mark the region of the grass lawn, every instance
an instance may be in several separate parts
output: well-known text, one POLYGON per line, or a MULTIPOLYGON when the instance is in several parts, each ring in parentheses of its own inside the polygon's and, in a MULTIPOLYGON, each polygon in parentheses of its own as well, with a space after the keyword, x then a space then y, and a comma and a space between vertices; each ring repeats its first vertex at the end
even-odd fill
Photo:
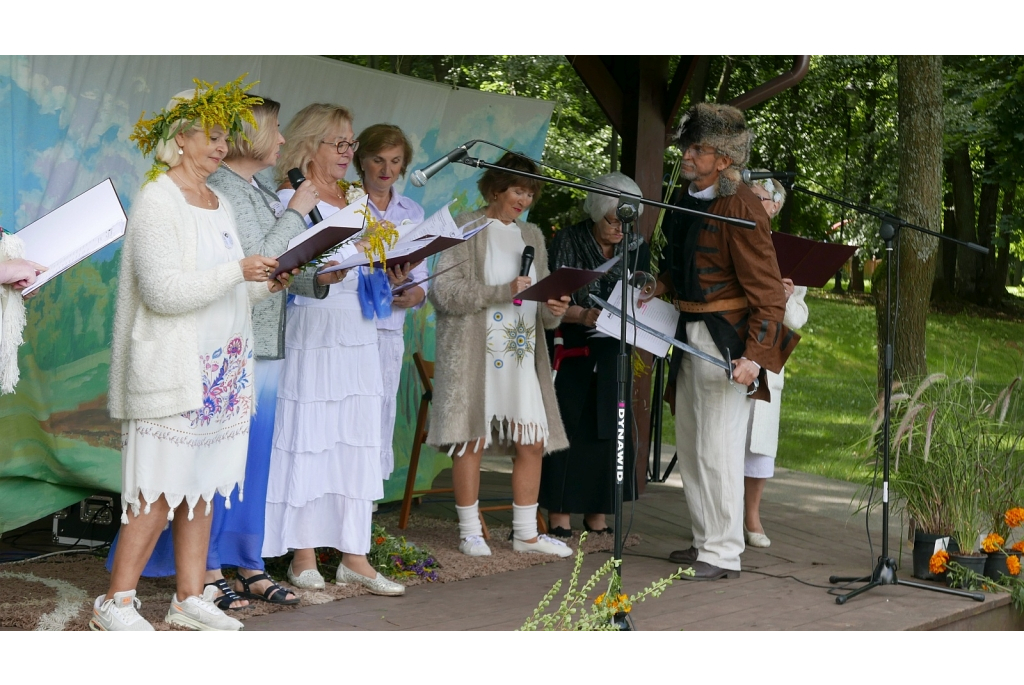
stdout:
MULTIPOLYGON (((865 484, 871 476, 871 468, 853 449, 870 427, 868 416, 874 406, 876 394, 875 312, 873 302, 835 299, 819 291, 806 297, 810 313, 808 324, 801 330, 802 340, 787 365, 777 461, 778 466, 865 484)), ((1024 342, 1024 322, 930 313, 927 325, 927 354, 929 371, 960 372, 977 361, 976 380, 997 392, 1022 371, 1021 346, 1024 342)), ((674 443, 674 421, 665 404, 663 438, 665 443, 674 443)), ((664 454, 663 464, 672 457, 664 454)))

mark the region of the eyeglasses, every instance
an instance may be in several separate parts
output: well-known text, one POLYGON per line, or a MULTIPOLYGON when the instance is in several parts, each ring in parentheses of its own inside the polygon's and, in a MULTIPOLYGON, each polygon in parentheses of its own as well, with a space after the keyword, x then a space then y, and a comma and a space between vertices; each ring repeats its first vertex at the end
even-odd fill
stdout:
POLYGON ((693 157, 698 157, 710 154, 714 154, 717 152, 715 148, 702 146, 697 144, 692 144, 684 150, 684 156, 688 151, 693 157))
POLYGON ((359 148, 359 140, 350 142, 348 141, 340 141, 336 143, 327 141, 320 141, 320 144, 325 144, 335 146, 339 155, 344 154, 350 150, 354 153, 359 148))

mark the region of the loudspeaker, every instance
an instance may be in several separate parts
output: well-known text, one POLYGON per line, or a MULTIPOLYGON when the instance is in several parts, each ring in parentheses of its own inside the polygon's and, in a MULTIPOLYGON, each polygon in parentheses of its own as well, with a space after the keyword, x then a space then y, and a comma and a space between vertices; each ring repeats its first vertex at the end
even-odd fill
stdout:
POLYGON ((122 510, 120 494, 114 493, 102 493, 87 498, 80 502, 55 513, 53 519, 53 542, 63 545, 76 546, 99 547, 112 542, 119 528, 122 510))

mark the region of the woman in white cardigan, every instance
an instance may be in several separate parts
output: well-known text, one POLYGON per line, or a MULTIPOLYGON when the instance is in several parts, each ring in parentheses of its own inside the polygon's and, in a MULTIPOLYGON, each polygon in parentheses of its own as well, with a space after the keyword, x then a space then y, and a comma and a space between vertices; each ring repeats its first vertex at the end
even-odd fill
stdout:
POLYGON ((96 630, 152 630, 152 626, 138 614, 134 588, 166 522, 171 520, 176 550, 177 591, 166 616, 167 622, 201 630, 239 630, 243 625, 213 605, 216 587, 203 588, 214 492, 227 496, 243 484, 250 417, 254 411, 251 306, 284 285, 270 278, 277 261, 257 255, 244 257, 232 214, 223 197, 205 184, 227 153, 228 134, 235 132, 240 110, 230 111, 233 83, 223 88, 186 91, 174 97, 160 116, 135 128, 142 150, 155 149, 157 160, 170 169, 142 187, 133 204, 125 235, 113 335, 108 398, 111 417, 122 420, 122 523, 108 592, 96 599, 90 627, 96 630), (205 131, 200 122, 203 117, 217 123, 205 131), (216 115, 228 109, 228 118, 216 115))
MULTIPOLYGON (((744 538, 748 546, 765 548, 770 546, 770 540, 765 533, 760 520, 759 507, 767 479, 774 475, 774 465, 778 444, 781 399, 784 382, 784 369, 778 374, 767 372, 767 380, 771 395, 770 402, 751 402, 744 468, 744 538)), ((791 279, 782 279, 787 301, 783 324, 792 330, 801 329, 807 320, 808 312, 804 299, 807 290, 806 286, 795 286, 791 279)), ((780 211, 785 199, 785 190, 779 182, 771 179, 753 182, 751 189, 757 196, 771 219, 780 211)))

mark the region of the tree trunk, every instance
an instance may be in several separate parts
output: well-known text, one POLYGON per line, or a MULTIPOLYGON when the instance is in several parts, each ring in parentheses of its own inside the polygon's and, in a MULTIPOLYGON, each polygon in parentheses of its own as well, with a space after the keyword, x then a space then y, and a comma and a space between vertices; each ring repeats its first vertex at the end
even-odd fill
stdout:
MULTIPOLYGON (((793 234, 793 225, 794 207, 801 202, 801 193, 791 192, 780 213, 779 231, 788 234, 793 234)), ((783 94, 787 99, 789 119, 794 121, 796 113, 800 106, 800 87, 798 83, 783 94)), ((793 150, 797 148, 795 138, 797 134, 791 127, 788 132, 789 138, 789 143, 786 147, 786 171, 796 173, 796 158, 793 150)))
MULTIPOLYGON (((970 156, 967 143, 962 143, 955 148, 950 161, 951 177, 957 233, 956 237, 964 241, 977 242, 975 227, 975 198, 970 156)), ((975 292, 977 269, 976 253, 963 247, 957 246, 955 294, 963 298, 972 298, 975 292)))
POLYGON ((432 55, 431 59, 433 74, 435 82, 443 82, 447 74, 447 70, 444 63, 445 63, 446 56, 440 55, 432 55))
POLYGON ((989 248, 989 253, 985 255, 978 255, 976 259, 978 266, 978 273, 976 285, 976 303, 987 306, 992 290, 991 280, 994 276, 996 251, 993 242, 997 217, 999 192, 999 186, 998 182, 993 181, 991 172, 996 163, 995 156, 990 150, 986 150, 984 156, 984 173, 979 202, 978 221, 977 231, 979 244, 989 248))
POLYGON ((717 91, 715 102, 721 103, 727 101, 727 95, 730 84, 733 66, 733 62, 730 56, 724 56, 725 63, 719 85, 717 91))
MULTIPOLYGON (((990 301, 996 307, 1006 295, 1006 286, 1010 262, 1010 245, 1012 241, 1012 231, 1003 229, 1005 232, 998 233, 998 239, 993 242, 998 244, 998 252, 995 265, 995 272, 990 284, 990 301)), ((1011 217, 1014 212, 1016 189, 1016 183, 1012 183, 1004 190, 1002 212, 1002 217, 1011 217)))
MULTIPOLYGON (((948 301, 954 299, 955 278, 957 253, 957 245, 940 239, 939 244, 935 276, 932 291, 932 301, 948 301)), ((953 194, 949 192, 944 195, 943 202, 943 213, 942 234, 951 238, 956 238, 956 228, 955 213, 953 207, 953 194)), ((944 161, 944 169, 947 181, 952 177, 951 159, 947 156, 944 161)))
POLYGON ((849 287, 849 291, 862 293, 865 291, 865 287, 863 263, 859 256, 855 253, 851 259, 851 278, 849 287))
MULTIPOLYGON (((899 170, 897 214, 908 222, 933 230, 940 229, 942 190, 943 106, 941 56, 900 56, 898 60, 899 170)), ((899 294, 899 318, 889 322, 894 331, 895 378, 907 382, 927 374, 925 328, 937 249, 937 239, 909 228, 901 228, 896 236, 899 242, 898 282, 899 294)), ((878 378, 881 391, 886 347, 886 303, 890 296, 883 276, 877 278, 876 319, 878 326, 878 378)))

